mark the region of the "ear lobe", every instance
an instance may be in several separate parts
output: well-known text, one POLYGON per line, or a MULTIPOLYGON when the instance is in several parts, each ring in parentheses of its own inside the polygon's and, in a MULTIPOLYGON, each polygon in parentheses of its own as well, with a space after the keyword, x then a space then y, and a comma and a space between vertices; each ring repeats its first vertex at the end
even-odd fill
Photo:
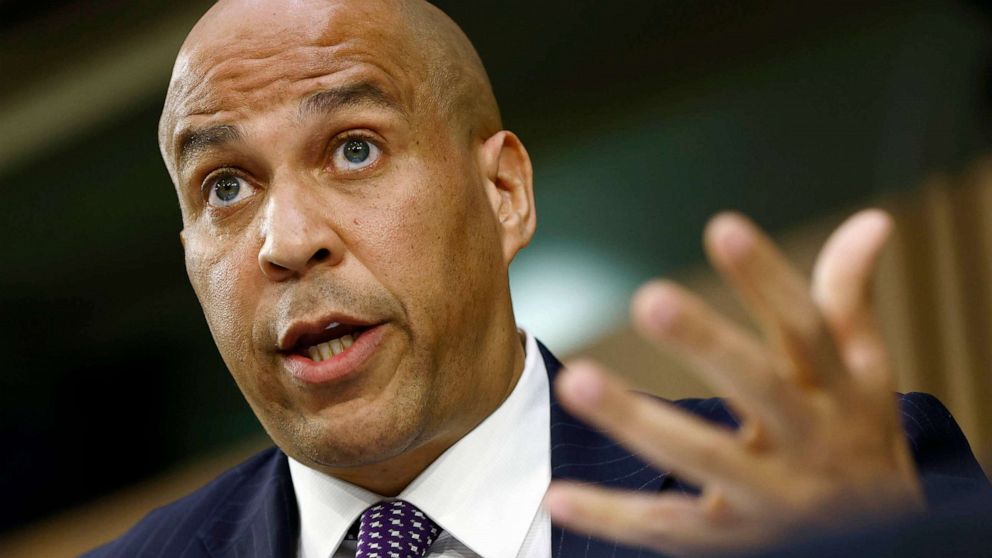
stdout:
POLYGON ((528 153, 519 138, 510 131, 500 131, 486 140, 481 149, 481 168, 483 172, 488 197, 501 234, 504 259, 508 266, 518 251, 529 243, 536 228, 536 211, 533 192, 533 175, 531 162, 528 153))

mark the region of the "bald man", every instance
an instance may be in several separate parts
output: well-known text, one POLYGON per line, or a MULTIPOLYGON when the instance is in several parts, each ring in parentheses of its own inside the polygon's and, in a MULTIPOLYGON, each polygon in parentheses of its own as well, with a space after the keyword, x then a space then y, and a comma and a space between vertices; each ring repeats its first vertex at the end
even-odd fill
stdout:
POLYGON ((649 284, 634 299, 635 320, 645 335, 682 353, 708 381, 739 394, 731 412, 718 400, 663 403, 634 394, 589 362, 567 371, 513 319, 507 267, 535 232, 531 161, 520 139, 504 129, 484 68, 469 41, 447 16, 421 0, 230 0, 217 3, 192 30, 177 59, 159 129, 161 152, 176 188, 183 218, 182 240, 188 274, 225 363, 275 445, 182 500, 155 511, 121 538, 94 552, 93 556, 511 557, 642 556, 631 544, 677 554, 752 549, 797 528, 853 512, 922 509, 935 479, 954 479, 971 488, 987 486, 960 432, 938 402, 920 395, 905 397, 909 442, 900 425, 885 353, 871 319, 868 280, 890 225, 883 213, 863 212, 841 227, 824 251, 812 290, 758 230, 741 216, 721 215, 707 228, 707 253, 761 319, 769 338, 761 341, 730 325, 689 294, 668 283, 649 284), (630 450, 603 436, 604 427, 630 450))

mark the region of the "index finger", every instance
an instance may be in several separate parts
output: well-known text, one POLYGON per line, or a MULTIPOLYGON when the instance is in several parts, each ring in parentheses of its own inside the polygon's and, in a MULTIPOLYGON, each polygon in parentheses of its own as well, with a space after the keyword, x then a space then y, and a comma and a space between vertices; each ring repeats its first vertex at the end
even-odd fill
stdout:
POLYGON ((610 436, 647 461, 698 485, 717 484, 730 487, 753 486, 766 480, 755 467, 749 450, 731 429, 717 425, 672 405, 632 391, 622 381, 588 361, 569 362, 556 380, 555 387, 560 403, 577 417, 608 432, 610 436))

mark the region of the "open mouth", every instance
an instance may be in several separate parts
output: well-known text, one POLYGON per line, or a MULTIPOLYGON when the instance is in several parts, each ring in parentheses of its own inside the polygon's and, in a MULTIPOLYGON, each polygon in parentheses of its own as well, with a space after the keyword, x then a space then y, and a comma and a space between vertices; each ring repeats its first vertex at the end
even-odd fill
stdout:
POLYGON ((317 363, 331 358, 346 351, 365 331, 369 330, 373 326, 363 326, 332 322, 321 331, 302 334, 289 352, 311 359, 317 363))

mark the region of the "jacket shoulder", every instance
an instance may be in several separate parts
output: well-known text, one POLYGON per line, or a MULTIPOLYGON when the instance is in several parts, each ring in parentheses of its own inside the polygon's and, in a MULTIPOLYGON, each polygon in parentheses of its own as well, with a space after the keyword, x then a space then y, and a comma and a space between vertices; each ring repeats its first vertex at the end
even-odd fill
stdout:
POLYGON ((225 472, 207 484, 182 498, 153 510, 120 537, 83 555, 88 558, 133 557, 196 557, 208 555, 201 539, 202 531, 211 524, 221 510, 227 511, 232 501, 268 482, 277 468, 287 460, 282 452, 273 447, 256 454, 244 462, 225 472))
POLYGON ((941 506, 957 500, 979 496, 992 497, 992 487, 977 460, 963 432, 947 408, 935 397, 928 394, 915 392, 899 395, 902 422, 929 502, 933 505, 941 506))

